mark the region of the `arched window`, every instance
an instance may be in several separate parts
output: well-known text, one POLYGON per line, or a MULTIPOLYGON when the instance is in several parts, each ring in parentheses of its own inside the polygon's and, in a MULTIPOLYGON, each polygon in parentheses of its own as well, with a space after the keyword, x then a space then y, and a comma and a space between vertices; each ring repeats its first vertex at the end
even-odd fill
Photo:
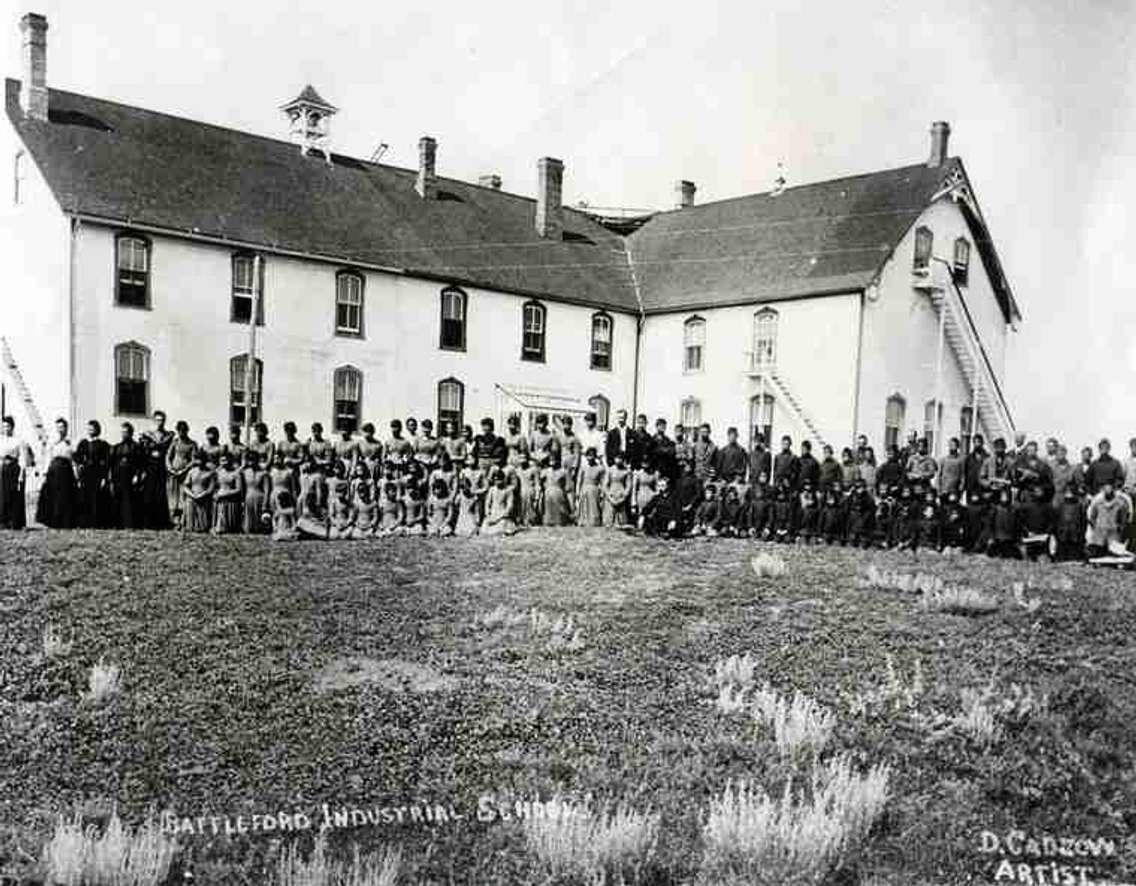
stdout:
POLYGON ((894 445, 898 446, 901 438, 905 418, 906 400, 897 392, 888 398, 885 409, 885 424, 884 445, 886 450, 894 445))
POLYGON ((683 367, 685 372, 700 372, 703 368, 703 361, 706 333, 706 324, 703 318, 695 316, 686 320, 684 324, 684 350, 683 367))
POLYGON ((437 420, 439 428, 444 427, 443 422, 449 422, 451 427, 460 429, 464 423, 464 384, 456 378, 451 377, 439 381, 437 388, 437 420))
POLYGON ((778 325, 779 314, 771 308, 763 308, 755 313, 753 319, 753 368, 758 370, 769 369, 775 366, 778 325))
POLYGON ((116 390, 115 397, 115 412, 120 415, 149 415, 150 350, 137 342, 128 342, 117 345, 114 350, 116 390))
POLYGON ((750 448, 756 443, 759 434, 765 445, 769 446, 772 440, 774 408, 774 397, 768 394, 762 395, 758 394, 750 400, 750 448))
POLYGON ((264 257, 258 258, 250 253, 239 253, 232 256, 231 322, 247 324, 252 316, 254 301, 258 307, 256 318, 257 325, 264 325, 264 257), (259 273, 254 269, 259 265, 259 273))
POLYGON ((592 314, 590 367, 594 369, 610 370, 612 366, 613 328, 613 321, 610 315, 603 311, 592 314))
POLYGON ((964 285, 968 282, 970 255, 970 242, 964 237, 958 237, 954 243, 953 268, 955 281, 960 285, 964 285))
POLYGON ((914 270, 924 270, 929 268, 933 247, 933 234, 929 228, 922 226, 915 230, 915 241, 913 265, 914 270))
POLYGON ((364 279, 362 275, 353 271, 339 271, 336 276, 335 330, 338 335, 361 336, 363 332, 363 303, 364 279))
POLYGON ((691 397, 683 400, 680 404, 680 418, 679 423, 683 425, 685 431, 697 427, 702 423, 701 402, 695 398, 691 397))
POLYGON ((452 287, 446 287, 441 293, 440 348, 450 350, 459 350, 464 351, 466 347, 466 319, 467 299, 466 295, 462 290, 452 287))
POLYGON ((968 406, 963 406, 960 410, 960 441, 962 454, 968 455, 970 452, 974 428, 974 411, 972 407, 968 406))
POLYGON ((146 308, 150 306, 150 243, 148 239, 134 234, 121 234, 116 237, 116 304, 129 307, 146 308))
POLYGON ((608 426, 610 411, 610 402, 604 395, 595 395, 588 400, 589 405, 596 416, 596 425, 599 430, 606 430, 608 426))
POLYGON ((942 413, 942 406, 934 399, 926 401, 924 410, 923 435, 927 442, 928 453, 934 455, 936 451, 935 446, 936 436, 942 413))
POLYGON ((26 170, 26 153, 22 148, 16 151, 14 158, 13 181, 13 205, 19 205, 22 200, 22 186, 26 170))
POLYGON ((254 363, 251 398, 247 394, 247 353, 230 358, 230 423, 244 425, 247 421, 255 423, 262 420, 262 400, 263 362, 258 357, 254 363), (246 407, 251 407, 251 416, 246 416, 246 407))
POLYGON ((363 377, 361 372, 355 367, 348 365, 335 369, 333 376, 333 424, 335 431, 347 430, 353 433, 359 428, 361 414, 363 377))
POLYGON ((523 331, 521 360, 544 362, 545 358, 546 323, 546 308, 538 302, 531 301, 525 303, 522 308, 523 322, 523 331))

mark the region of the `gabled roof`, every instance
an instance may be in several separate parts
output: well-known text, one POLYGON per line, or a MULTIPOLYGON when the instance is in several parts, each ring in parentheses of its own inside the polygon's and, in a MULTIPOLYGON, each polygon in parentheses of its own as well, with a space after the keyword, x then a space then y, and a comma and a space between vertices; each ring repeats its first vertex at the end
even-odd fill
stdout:
POLYGON ((314 88, 311 84, 307 84, 296 98, 281 106, 281 110, 287 110, 295 106, 304 105, 311 105, 334 113, 337 109, 323 98, 314 88))
MULTIPOLYGON (((6 80, 6 111, 64 211, 127 226, 136 225, 408 273, 412 275, 624 311, 657 313, 861 290, 871 282, 918 215, 939 195, 950 177, 966 176, 957 157, 934 169, 921 164, 694 206, 615 225, 566 206, 562 239, 541 239, 534 228, 535 200, 495 189, 439 177, 437 199, 422 200, 415 190, 416 171, 342 157, 303 156, 295 144, 58 90, 49 90, 49 122, 26 119, 19 107, 19 81, 6 80)), ((1019 315, 977 205, 964 209, 1007 321, 1019 315)), ((298 98, 323 99, 308 85, 298 98)))
POLYGON ((59 90, 49 91, 49 122, 29 120, 20 111, 18 81, 6 81, 6 108, 10 119, 64 211, 129 224, 152 226, 176 233, 204 235, 263 247, 321 256, 345 263, 387 267, 426 277, 628 311, 639 311, 621 238, 582 213, 565 207, 563 239, 542 239, 534 230, 535 200, 446 178, 438 178, 439 199, 423 200, 415 191, 416 172, 333 154, 329 165, 322 157, 302 156, 297 145, 59 90))
MULTIPOLYGON (((945 181, 962 168, 960 159, 952 158, 941 166, 914 165, 736 198, 658 214, 629 236, 630 252, 647 309, 653 313, 862 290, 872 280, 914 222, 941 191, 945 181)), ((988 236, 975 236, 980 247, 989 250, 995 264, 989 268, 1005 312, 1016 311, 988 236)))

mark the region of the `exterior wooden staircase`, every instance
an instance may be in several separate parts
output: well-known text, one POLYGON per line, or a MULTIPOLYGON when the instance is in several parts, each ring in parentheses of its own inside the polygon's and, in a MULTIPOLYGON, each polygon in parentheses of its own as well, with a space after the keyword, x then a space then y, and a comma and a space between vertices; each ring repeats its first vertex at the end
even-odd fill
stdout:
POLYGON ((0 359, 7 374, 11 381, 27 415, 41 447, 45 447, 48 443, 48 435, 41 416, 26 382, 13 355, 9 344, 6 338, 0 336, 0 359))

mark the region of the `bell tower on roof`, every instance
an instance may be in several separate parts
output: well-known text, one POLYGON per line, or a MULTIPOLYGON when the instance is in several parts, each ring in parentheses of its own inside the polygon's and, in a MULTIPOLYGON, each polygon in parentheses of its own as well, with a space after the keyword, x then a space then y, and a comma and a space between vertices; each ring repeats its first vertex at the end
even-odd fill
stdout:
POLYGON ((281 106, 281 110, 287 115, 291 140, 299 145, 302 154, 320 153, 330 165, 331 160, 329 120, 339 110, 322 98, 312 86, 308 83, 296 98, 281 106))

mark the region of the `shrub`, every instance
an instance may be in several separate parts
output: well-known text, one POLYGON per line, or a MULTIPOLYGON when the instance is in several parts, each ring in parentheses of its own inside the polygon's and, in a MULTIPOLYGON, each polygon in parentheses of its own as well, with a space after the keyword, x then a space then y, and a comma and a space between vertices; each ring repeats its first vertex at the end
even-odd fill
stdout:
POLYGON ((892 656, 888 653, 885 657, 885 674, 881 685, 867 691, 861 691, 846 696, 846 702, 852 715, 874 717, 913 712, 925 691, 924 679, 920 659, 915 660, 911 681, 908 686, 903 677, 896 669, 892 656))
POLYGON ((42 642, 44 657, 53 658, 64 656, 70 652, 72 645, 70 642, 65 642, 54 625, 50 623, 44 628, 42 642))
POLYGON ((298 855, 298 842, 293 842, 285 852, 278 858, 273 880, 274 886, 392 886, 396 883, 401 866, 401 850, 388 848, 374 855, 361 856, 358 845, 354 845, 351 862, 336 862, 328 858, 326 832, 322 830, 317 836, 311 853, 306 861, 298 855))
POLYGON ((788 570, 784 560, 778 556, 762 553, 751 558, 751 567, 758 578, 764 578, 768 577, 777 578, 784 576, 788 570))
POLYGON ((864 777, 853 772, 847 757, 839 757, 814 770, 808 791, 795 792, 791 780, 778 800, 770 798, 760 787, 752 787, 743 782, 735 786, 728 785, 722 794, 713 798, 703 825, 704 852, 698 882, 707 886, 726 884, 758 886, 815 886, 855 859, 887 801, 890 770, 886 765, 875 766, 864 777))
POLYGON ((724 659, 718 659, 715 664, 714 685, 718 687, 733 685, 744 688, 752 686, 754 682, 754 672, 758 662, 748 653, 741 656, 734 654, 724 659))
POLYGON ((118 665, 108 664, 101 658, 91 669, 89 677, 89 688, 86 698, 94 703, 98 703, 118 694, 121 688, 120 671, 118 665))
POLYGON ((965 689, 961 692, 962 702, 962 712, 953 718, 954 725, 963 731, 977 743, 985 747, 998 741, 1000 731, 993 712, 987 705, 983 694, 965 689))
POLYGON ((835 722, 832 714, 805 694, 795 691, 791 699, 781 696, 767 685, 753 695, 754 718, 761 724, 772 729, 779 753, 783 758, 790 759, 809 752, 817 754, 826 747, 831 738, 835 722))
POLYGON ((655 854, 658 841, 660 817, 656 814, 639 812, 621 802, 609 811, 595 814, 589 804, 572 804, 558 795, 543 806, 543 815, 530 816, 523 821, 523 830, 527 847, 549 878, 556 881, 602 886, 618 886, 640 882, 655 854))
POLYGON ((165 881, 176 850, 176 842, 165 835, 155 823, 148 820, 135 831, 125 826, 113 810, 101 836, 93 826, 83 827, 79 815, 69 821, 61 817, 57 823, 53 837, 44 848, 42 858, 45 880, 53 886, 154 886, 165 881))

